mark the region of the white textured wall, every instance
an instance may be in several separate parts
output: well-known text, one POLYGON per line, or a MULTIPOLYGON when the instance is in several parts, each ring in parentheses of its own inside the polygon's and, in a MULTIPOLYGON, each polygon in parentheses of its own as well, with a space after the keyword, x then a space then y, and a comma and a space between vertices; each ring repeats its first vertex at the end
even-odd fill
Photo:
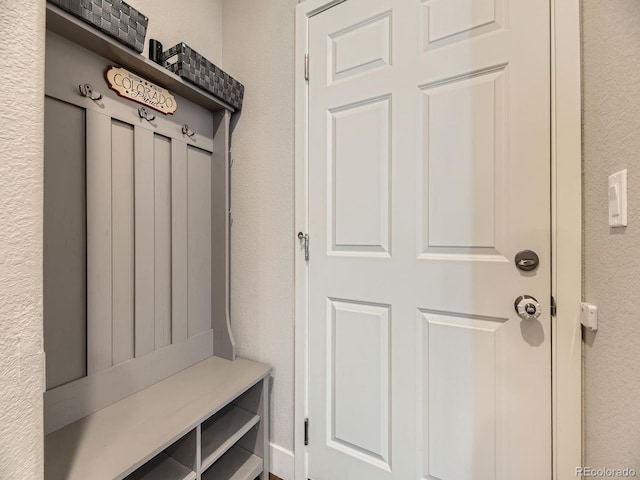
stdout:
POLYGON ((43 180, 44 24, 44 0, 31 1, 3 0, 0 10, 0 107, 0 146, 2 154, 0 161, 0 479, 39 479, 43 478, 42 397, 42 280, 43 180))
POLYGON ((148 57, 148 39, 154 38, 162 43, 165 50, 180 42, 184 42, 214 63, 219 64, 222 60, 222 0, 190 0, 186 1, 152 0, 127 0, 128 3, 149 17, 149 23, 144 54, 148 57))
POLYGON ((599 328, 597 333, 585 333, 584 360, 584 462, 586 466, 633 467, 640 473, 640 305, 638 301, 640 291, 640 5, 637 0, 582 0, 583 16, 584 212, 584 294, 586 300, 599 307, 599 328), (629 226, 625 229, 609 230, 607 218, 607 176, 623 168, 628 168, 629 226))
POLYGON ((269 363, 274 367, 272 442, 287 451, 293 450, 294 300, 294 99, 294 16, 297 0, 275 0, 259 2, 252 0, 223 0, 223 32, 224 68, 246 85, 243 109, 233 133, 232 207, 234 222, 232 230, 232 328, 241 355, 269 363))

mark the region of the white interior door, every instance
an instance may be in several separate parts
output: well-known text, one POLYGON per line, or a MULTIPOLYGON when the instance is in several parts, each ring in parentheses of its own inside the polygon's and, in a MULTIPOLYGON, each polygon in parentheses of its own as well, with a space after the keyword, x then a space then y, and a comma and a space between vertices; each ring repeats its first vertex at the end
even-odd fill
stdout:
POLYGON ((309 405, 310 431, 308 475, 312 480, 362 479, 535 480, 551 478, 550 261, 550 56, 549 3, 502 0, 348 0, 317 15, 309 20, 310 79, 309 84, 309 405), (521 319, 514 310, 514 300, 525 293, 539 299, 542 314, 536 319, 521 319), (537 252, 541 263, 534 272, 521 272, 514 264, 516 252, 527 249, 537 252))

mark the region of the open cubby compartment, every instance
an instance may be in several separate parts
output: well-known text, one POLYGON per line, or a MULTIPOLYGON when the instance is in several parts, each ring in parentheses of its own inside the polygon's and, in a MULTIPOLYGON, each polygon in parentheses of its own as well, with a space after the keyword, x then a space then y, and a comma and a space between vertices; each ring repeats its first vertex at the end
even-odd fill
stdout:
POLYGON ((260 476, 264 471, 264 463, 263 458, 255 454, 252 450, 258 442, 259 424, 257 424, 244 435, 213 463, 207 468, 203 465, 202 480, 254 480, 260 476))
MULTIPOLYGON (((245 450, 259 458, 261 463, 264 456, 264 449, 261 435, 264 435, 264 427, 261 417, 263 410, 263 388, 264 382, 259 382, 237 398, 230 404, 201 424, 201 439, 202 471, 204 471, 220 459, 230 450, 240 446, 245 450)), ((239 455, 231 455, 232 459, 239 455)))
POLYGON ((196 430, 192 430, 125 478, 125 480, 195 480, 197 477, 196 473, 197 463, 197 434, 196 430))
POLYGON ((262 420, 256 425, 256 428, 251 430, 236 443, 246 450, 263 459, 268 456, 267 447, 268 449, 268 436, 267 432, 268 426, 268 419, 262 419, 267 411, 267 405, 264 405, 268 394, 263 389, 268 388, 269 383, 266 381, 261 381, 250 388, 231 403, 236 407, 260 416, 262 420))
POLYGON ((202 424, 201 442, 202 462, 202 470, 206 469, 215 462, 247 433, 251 429, 257 425, 260 420, 260 416, 239 406, 231 404, 226 407, 202 424))

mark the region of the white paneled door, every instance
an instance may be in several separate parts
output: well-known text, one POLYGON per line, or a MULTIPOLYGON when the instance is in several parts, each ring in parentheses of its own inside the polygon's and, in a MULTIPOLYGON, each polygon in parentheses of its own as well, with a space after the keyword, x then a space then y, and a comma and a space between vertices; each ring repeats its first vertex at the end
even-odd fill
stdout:
POLYGON ((309 477, 313 480, 538 480, 551 478, 550 195, 550 19, 549 3, 500 0, 348 0, 310 18, 309 25, 309 308, 309 477), (520 294, 535 297, 541 305, 539 318, 522 319, 513 307, 520 294), (535 271, 522 272, 513 260, 520 250, 535 250, 541 262, 535 271))

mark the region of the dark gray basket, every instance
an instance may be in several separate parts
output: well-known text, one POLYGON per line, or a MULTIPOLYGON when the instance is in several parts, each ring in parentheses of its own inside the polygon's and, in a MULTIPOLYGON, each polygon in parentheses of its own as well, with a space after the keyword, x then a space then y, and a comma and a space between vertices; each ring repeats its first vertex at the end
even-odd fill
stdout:
POLYGON ((244 88, 242 84, 184 43, 180 43, 165 51, 163 55, 165 67, 182 78, 203 89, 238 110, 242 107, 244 88))
POLYGON ((144 50, 146 32, 148 24, 148 18, 137 10, 121 0, 48 0, 49 2, 58 6, 127 46, 140 53, 144 50))

